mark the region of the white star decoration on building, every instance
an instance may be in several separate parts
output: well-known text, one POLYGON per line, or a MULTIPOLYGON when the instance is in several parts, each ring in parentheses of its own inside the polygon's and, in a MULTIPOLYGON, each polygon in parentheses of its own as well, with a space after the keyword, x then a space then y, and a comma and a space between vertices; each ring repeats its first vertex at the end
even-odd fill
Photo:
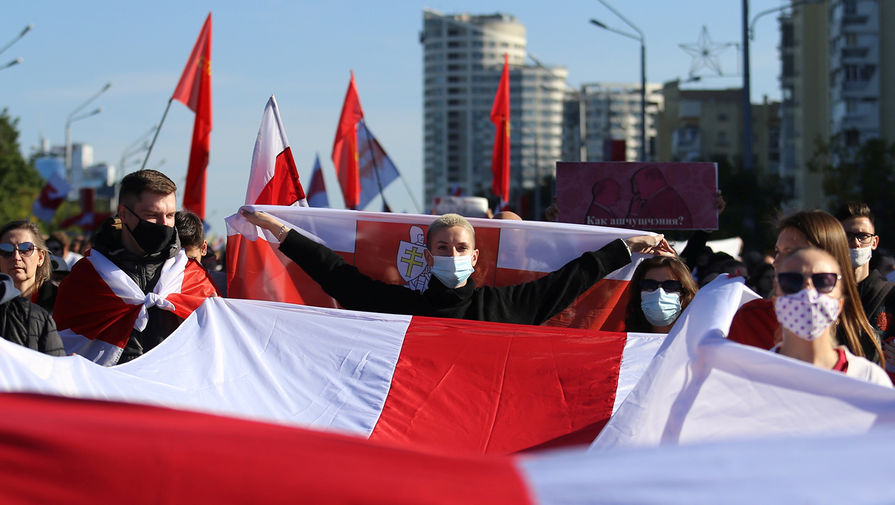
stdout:
POLYGON ((703 26, 699 37, 697 43, 678 44, 682 49, 693 57, 689 72, 691 78, 696 77, 699 70, 703 68, 709 69, 719 76, 724 76, 719 59, 719 55, 731 46, 736 46, 736 43, 718 43, 712 41, 706 26, 703 26))

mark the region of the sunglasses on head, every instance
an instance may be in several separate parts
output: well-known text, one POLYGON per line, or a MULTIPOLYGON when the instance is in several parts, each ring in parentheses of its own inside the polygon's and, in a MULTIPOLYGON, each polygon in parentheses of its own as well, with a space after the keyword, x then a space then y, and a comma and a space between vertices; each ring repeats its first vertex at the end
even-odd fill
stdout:
POLYGON ((29 242, 24 242, 17 245, 9 243, 4 243, 0 244, 0 257, 9 258, 13 256, 16 250, 17 250, 22 257, 29 257, 35 249, 34 243, 29 242))
POLYGON ((652 292, 661 287, 666 292, 676 292, 678 293, 682 291, 682 282, 675 280, 670 280, 660 281, 649 279, 643 279, 640 283, 640 287, 642 291, 652 292))
MULTIPOLYGON (((793 294, 799 292, 804 285, 805 277, 802 273, 788 272, 786 273, 778 273, 777 276, 778 285, 785 294, 793 294)), ((839 279, 841 279, 841 275, 833 273, 815 273, 810 275, 811 280, 814 287, 819 293, 830 293, 835 287, 839 279)))

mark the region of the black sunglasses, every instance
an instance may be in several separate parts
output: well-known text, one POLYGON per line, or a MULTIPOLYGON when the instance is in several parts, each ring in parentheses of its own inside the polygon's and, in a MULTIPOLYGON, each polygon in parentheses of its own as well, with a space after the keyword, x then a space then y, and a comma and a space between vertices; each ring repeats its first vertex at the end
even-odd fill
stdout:
POLYGON ((642 291, 652 292, 661 287, 666 293, 675 292, 679 293, 682 292, 682 283, 677 280, 670 280, 660 281, 649 279, 643 279, 640 283, 640 287, 642 291))
POLYGON ((24 242, 16 245, 9 243, 4 243, 0 244, 0 257, 9 258, 13 256, 16 250, 17 250, 22 257, 29 257, 35 249, 34 243, 29 242, 24 242))
MULTIPOLYGON (((793 294, 799 292, 802 288, 806 279, 803 274, 794 272, 777 273, 778 285, 785 294, 793 294)), ((815 273, 810 275, 811 280, 814 287, 819 293, 829 293, 833 290, 841 276, 841 275, 833 273, 815 273)))

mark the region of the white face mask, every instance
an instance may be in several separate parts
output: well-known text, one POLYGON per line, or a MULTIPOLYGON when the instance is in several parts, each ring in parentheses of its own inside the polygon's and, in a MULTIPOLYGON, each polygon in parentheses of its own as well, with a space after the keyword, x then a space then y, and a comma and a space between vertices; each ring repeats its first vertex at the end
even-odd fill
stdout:
POLYGON ((868 247, 855 248, 849 249, 853 268, 857 268, 866 264, 870 261, 872 254, 872 249, 869 245, 868 247))
POLYGON ((804 289, 794 294, 779 296, 775 300, 775 312, 778 320, 782 326, 797 336, 808 341, 812 341, 816 339, 831 325, 835 322, 840 312, 840 301, 827 295, 821 294, 813 289, 804 289))
POLYGON ((673 323, 681 312, 681 308, 680 293, 675 292, 667 293, 661 287, 651 292, 641 291, 641 308, 645 317, 650 324, 657 327, 661 327, 669 325, 673 323))

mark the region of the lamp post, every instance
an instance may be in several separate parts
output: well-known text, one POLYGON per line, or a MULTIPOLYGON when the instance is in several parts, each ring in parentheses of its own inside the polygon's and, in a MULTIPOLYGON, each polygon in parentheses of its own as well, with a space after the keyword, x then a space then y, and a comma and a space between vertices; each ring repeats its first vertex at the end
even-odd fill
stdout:
MULTIPOLYGON (((23 37, 33 28, 33 24, 29 24, 12 40, 0 49, 0 54, 1 54, 23 37)), ((10 66, 12 65, 7 65, 10 66)))
POLYGON ((640 155, 641 161, 647 161, 646 152, 646 102, 645 98, 646 82, 646 58, 645 37, 643 32, 635 25, 627 19, 610 5, 606 0, 598 0, 608 9, 637 33, 636 35, 610 27, 595 19, 589 21, 596 26, 629 38, 639 41, 641 49, 640 53, 641 61, 641 86, 640 90, 641 108, 640 143, 640 155))
POLYGON ((22 63, 23 59, 19 57, 19 58, 14 59, 2 66, 0 66, 0 70, 2 70, 22 63))
MULTIPOLYGON (((65 169, 68 180, 72 183, 71 164, 71 154, 70 125, 74 122, 100 113, 102 108, 98 108, 89 113, 79 116, 76 115, 83 109, 111 87, 111 81, 95 94, 76 108, 68 115, 65 126, 65 169)), ((80 177, 78 177, 78 186, 79 188, 80 177)))

